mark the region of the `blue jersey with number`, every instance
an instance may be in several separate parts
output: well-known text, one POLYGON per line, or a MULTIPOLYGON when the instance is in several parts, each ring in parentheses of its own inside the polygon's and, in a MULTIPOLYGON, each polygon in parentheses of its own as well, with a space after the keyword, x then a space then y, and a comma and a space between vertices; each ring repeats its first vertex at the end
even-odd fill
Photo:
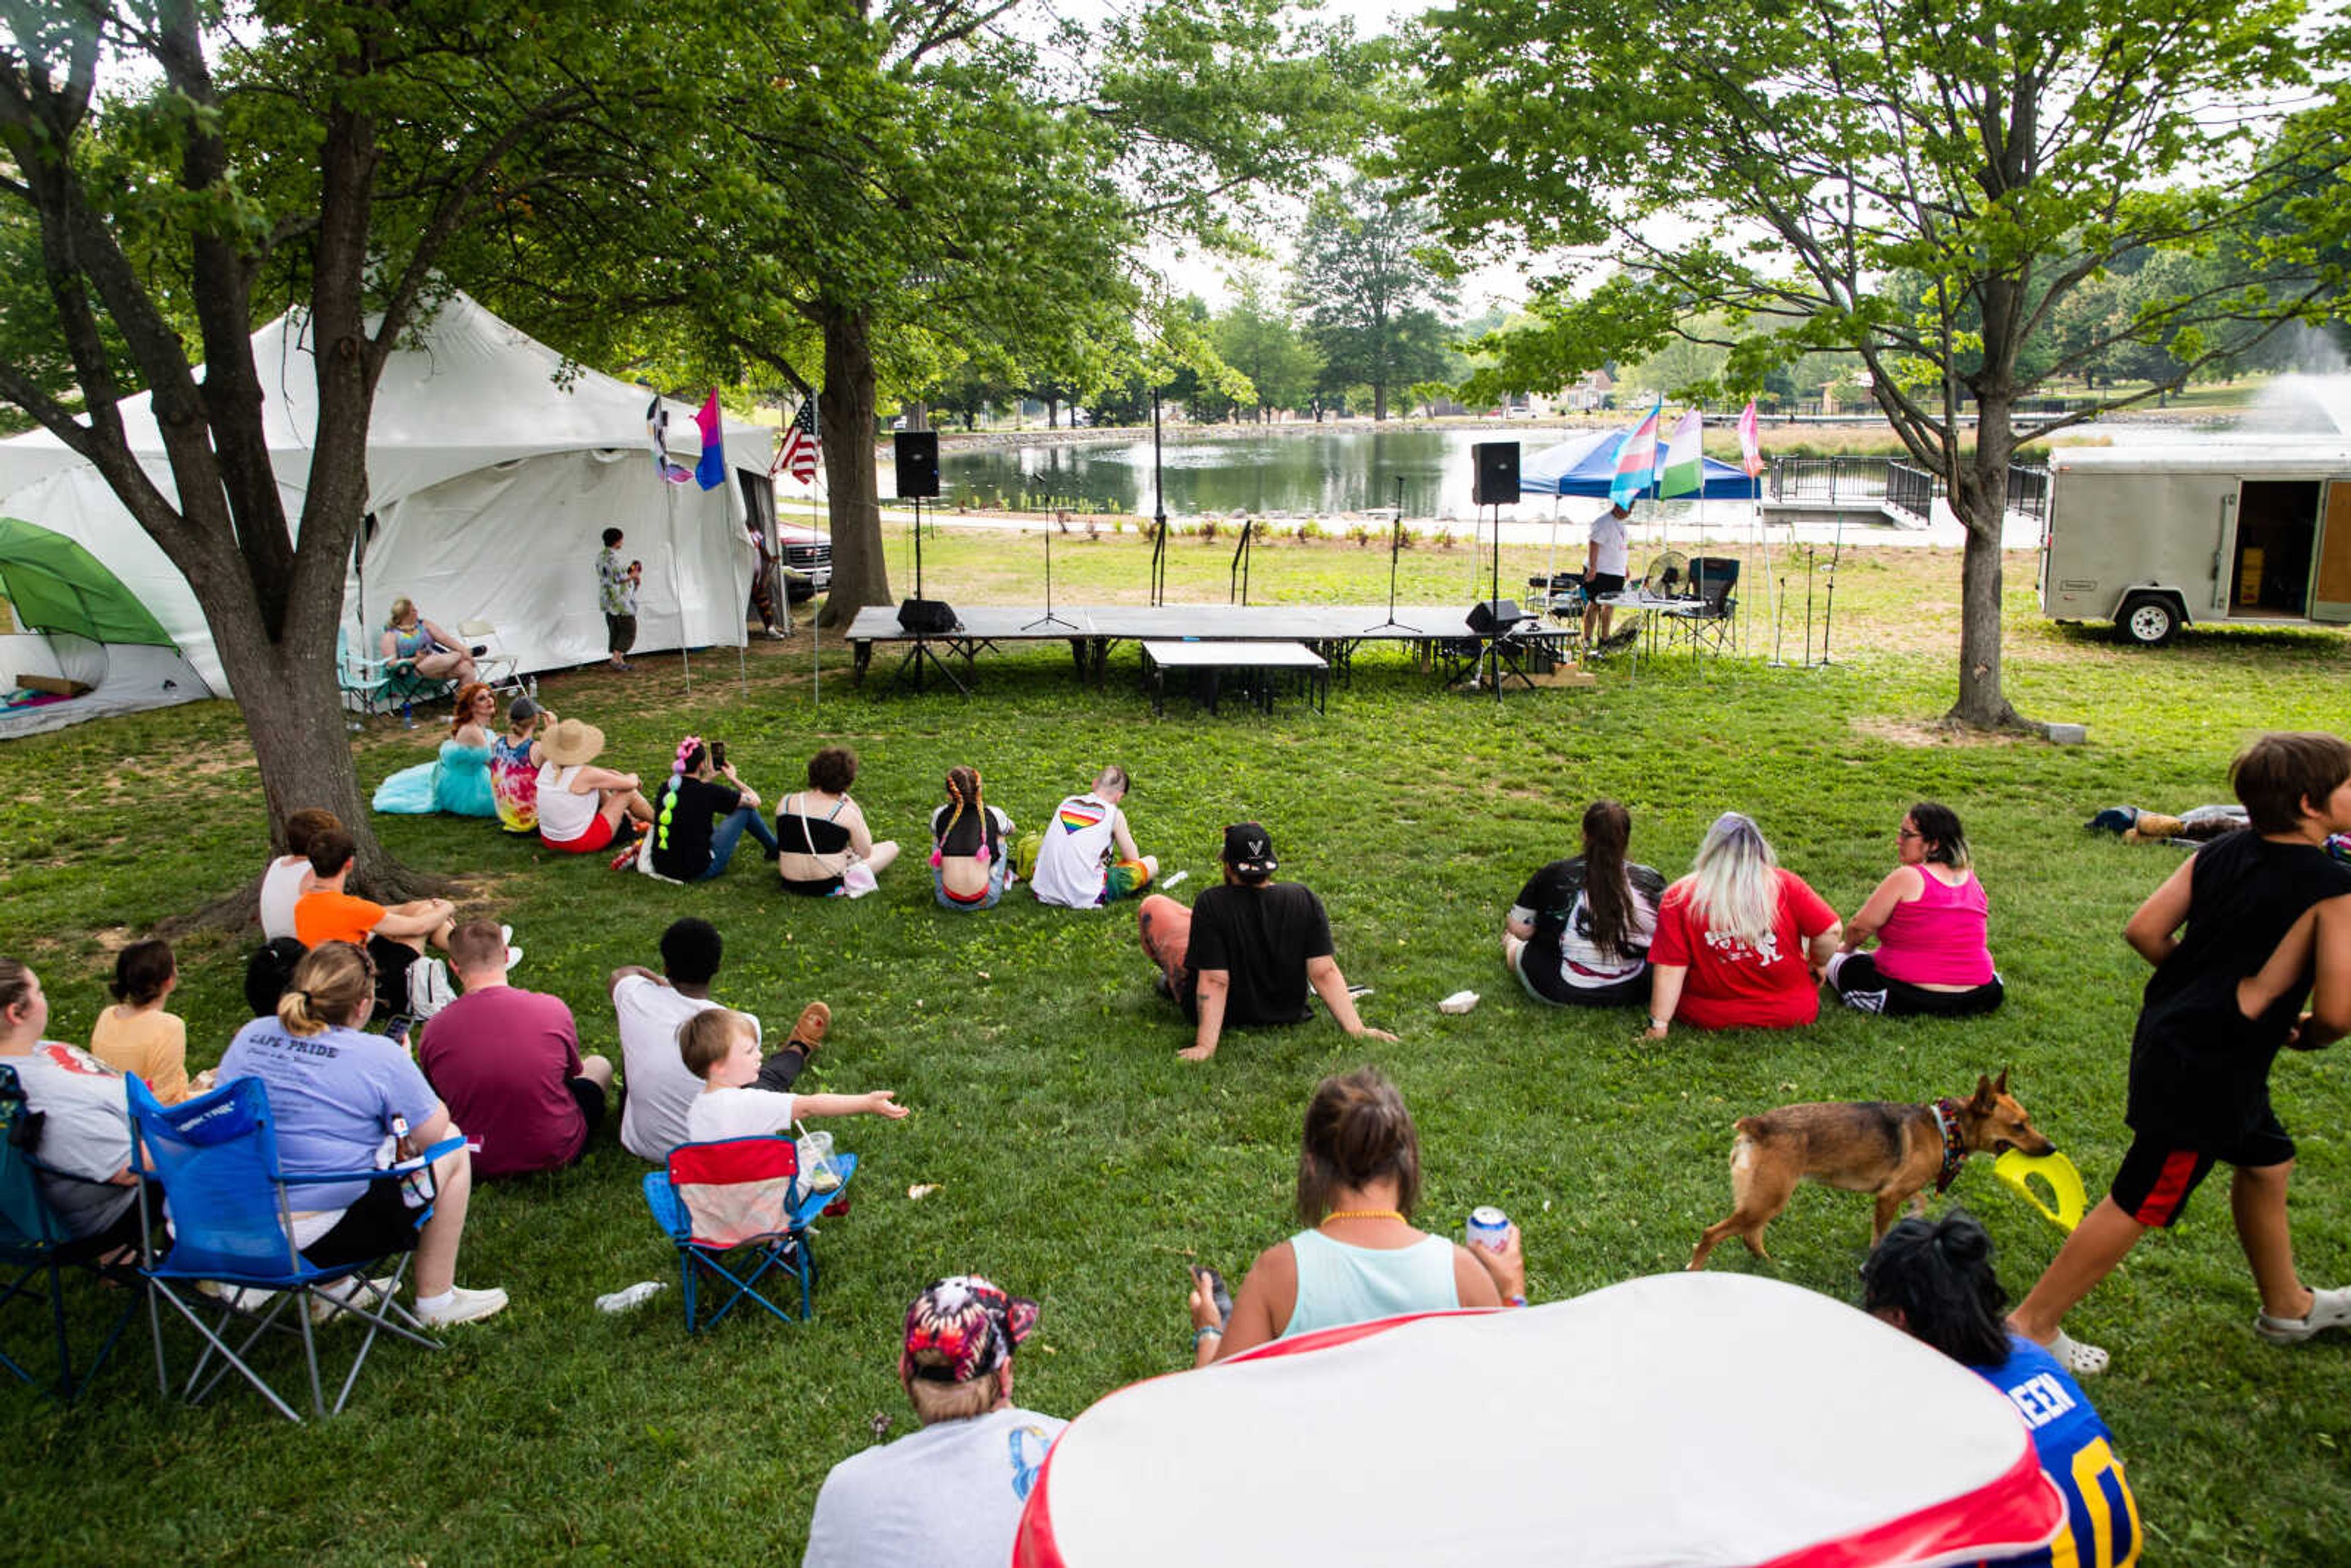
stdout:
POLYGON ((2020 1336, 2011 1336, 2011 1354, 2002 1364, 1970 1368, 2006 1395, 2032 1433, 2041 1469, 2065 1499, 2066 1526, 2050 1546, 2001 1562, 2001 1568, 2128 1568, 2138 1560, 2141 1536, 2135 1500, 2111 1448, 2111 1435, 2074 1379, 2043 1348, 2020 1336))

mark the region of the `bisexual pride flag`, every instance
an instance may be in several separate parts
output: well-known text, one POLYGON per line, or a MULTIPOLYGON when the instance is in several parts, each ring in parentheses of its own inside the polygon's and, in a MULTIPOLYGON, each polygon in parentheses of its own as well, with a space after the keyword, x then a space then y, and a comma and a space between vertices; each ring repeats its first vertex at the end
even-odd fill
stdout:
POLYGON ((695 417, 702 441, 701 455, 693 475, 700 488, 706 491, 719 486, 726 481, 726 462, 717 390, 714 387, 695 417))
POLYGON ((1608 496, 1613 505, 1629 507, 1648 487, 1653 480, 1656 454, 1656 440, 1662 407, 1661 396, 1648 413, 1619 446, 1615 473, 1608 496))

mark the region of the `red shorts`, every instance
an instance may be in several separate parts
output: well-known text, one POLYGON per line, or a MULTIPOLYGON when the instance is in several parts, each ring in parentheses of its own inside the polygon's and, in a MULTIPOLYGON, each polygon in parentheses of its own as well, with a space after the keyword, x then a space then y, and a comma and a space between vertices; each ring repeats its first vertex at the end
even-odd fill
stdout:
POLYGON ((550 849, 571 853, 589 853, 607 848, 613 841, 614 823, 612 819, 600 815, 592 821, 589 830, 576 840, 558 841, 542 836, 542 840, 550 849))

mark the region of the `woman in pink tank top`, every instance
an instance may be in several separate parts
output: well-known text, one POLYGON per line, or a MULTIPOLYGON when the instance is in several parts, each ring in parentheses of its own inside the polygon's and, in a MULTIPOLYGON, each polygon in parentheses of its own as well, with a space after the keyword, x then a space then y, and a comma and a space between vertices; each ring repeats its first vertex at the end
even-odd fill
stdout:
POLYGON ((1878 1014, 1960 1016, 1991 1012, 2004 1000, 2004 990, 1987 948, 1988 898, 1974 873, 1961 825, 1954 811, 1937 802, 1920 801, 1906 813, 1896 836, 1898 863, 1844 926, 1843 944, 1828 967, 1828 982, 1847 1006, 1878 1014), (1875 952, 1862 951, 1875 939, 1875 952))

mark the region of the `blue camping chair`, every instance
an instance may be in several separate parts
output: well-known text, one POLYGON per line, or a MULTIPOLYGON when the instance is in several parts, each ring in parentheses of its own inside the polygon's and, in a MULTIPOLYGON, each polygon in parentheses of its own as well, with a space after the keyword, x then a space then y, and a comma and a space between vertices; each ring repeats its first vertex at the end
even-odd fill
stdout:
POLYGON ((292 1195, 306 1186, 403 1175, 423 1189, 427 1201, 412 1212, 419 1228, 432 1213, 432 1162, 463 1145, 455 1135, 391 1169, 288 1176, 280 1166, 266 1087, 260 1079, 246 1076, 176 1106, 162 1106, 137 1079, 127 1080, 135 1146, 167 1193, 173 1234, 169 1251, 158 1260, 151 1239, 140 1271, 149 1283, 159 1384, 170 1394, 159 1301, 169 1303, 195 1328, 204 1343, 183 1392, 191 1403, 200 1403, 232 1368, 245 1377, 287 1418, 298 1423, 300 1416, 247 1362, 252 1347, 290 1313, 303 1343, 314 1408, 320 1417, 341 1411, 379 1334, 387 1332, 428 1348, 441 1348, 395 1298, 413 1253, 402 1250, 388 1279, 371 1280, 385 1259, 317 1267, 303 1259, 292 1241, 292 1195), (313 1324, 339 1312, 349 1312, 368 1325, 331 1411, 324 1401, 313 1324), (221 1295, 199 1306, 193 1286, 213 1281, 221 1295), (232 1321, 244 1337, 230 1344, 232 1321), (344 1281, 346 1294, 321 1289, 344 1281))
MULTIPOLYGON (((0 1292, 0 1309, 21 1298, 32 1300, 42 1292, 37 1278, 46 1285, 57 1371, 52 1392, 69 1404, 100 1369, 127 1326, 139 1301, 137 1291, 124 1291, 122 1306, 89 1365, 77 1375, 68 1328, 64 1281, 65 1270, 75 1269, 125 1284, 137 1284, 131 1270, 108 1268, 98 1260, 96 1243, 67 1235, 42 1190, 42 1180, 80 1181, 84 1179, 43 1166, 23 1147, 28 1124, 26 1103, 14 1068, 0 1064, 0 1269, 13 1273, 0 1292)), ((0 1366, 28 1385, 45 1381, 4 1348, 0 1348, 0 1366)))
POLYGON ((837 1189, 797 1195, 798 1150, 789 1137, 755 1136, 683 1145, 672 1153, 664 1169, 646 1173, 642 1186, 652 1217, 677 1249, 686 1325, 690 1335, 714 1326, 747 1299, 788 1322, 797 1320, 759 1289, 770 1275, 780 1272, 799 1281, 799 1322, 810 1319, 815 1270, 810 1245, 811 1225, 828 1206, 844 1197, 858 1160, 854 1154, 832 1156, 841 1182, 837 1189), (724 1292, 715 1310, 704 1317, 701 1287, 706 1272, 713 1293, 724 1292))

